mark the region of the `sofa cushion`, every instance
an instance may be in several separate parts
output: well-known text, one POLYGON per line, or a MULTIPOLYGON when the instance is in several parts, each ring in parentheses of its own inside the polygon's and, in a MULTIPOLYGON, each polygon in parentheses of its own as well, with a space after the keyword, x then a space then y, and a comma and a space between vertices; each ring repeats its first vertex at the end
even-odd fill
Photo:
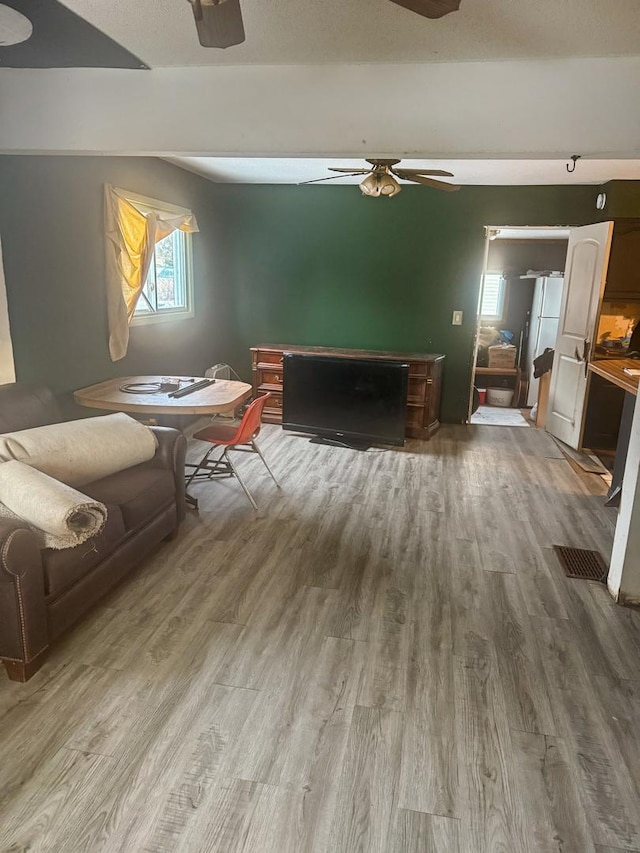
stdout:
POLYGON ((143 525, 175 499, 175 485, 173 471, 153 467, 153 463, 144 463, 83 486, 83 492, 92 498, 108 505, 116 504, 120 507, 127 531, 135 530, 143 525))
POLYGON ((75 547, 58 550, 46 549, 42 551, 45 583, 45 593, 50 596, 56 596, 71 586, 81 577, 85 575, 112 553, 126 535, 125 523, 120 509, 117 505, 107 504, 107 521, 100 534, 75 547))

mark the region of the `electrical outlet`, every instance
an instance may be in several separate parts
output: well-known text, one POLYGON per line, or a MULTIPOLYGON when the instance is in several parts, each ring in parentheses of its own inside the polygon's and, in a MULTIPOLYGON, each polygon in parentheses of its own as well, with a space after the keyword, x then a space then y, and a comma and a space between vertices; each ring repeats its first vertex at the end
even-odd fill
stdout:
POLYGON ((462 326, 463 322, 463 311, 459 310, 453 310, 452 325, 462 326))

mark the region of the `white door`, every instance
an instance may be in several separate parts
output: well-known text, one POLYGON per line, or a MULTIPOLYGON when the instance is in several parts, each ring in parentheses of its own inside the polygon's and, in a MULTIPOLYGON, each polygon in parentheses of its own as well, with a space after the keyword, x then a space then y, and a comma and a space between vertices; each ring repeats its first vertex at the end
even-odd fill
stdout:
POLYGON ((564 289, 551 380, 546 430, 575 449, 579 449, 582 437, 587 383, 587 364, 592 346, 600 299, 604 288, 613 228, 612 221, 571 229, 568 247, 564 289))

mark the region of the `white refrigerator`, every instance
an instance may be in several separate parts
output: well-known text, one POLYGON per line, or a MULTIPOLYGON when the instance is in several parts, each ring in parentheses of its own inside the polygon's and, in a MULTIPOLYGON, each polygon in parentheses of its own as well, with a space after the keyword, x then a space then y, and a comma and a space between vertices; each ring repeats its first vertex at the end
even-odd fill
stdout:
POLYGON ((555 348, 563 292, 564 278, 557 276, 537 277, 535 285, 527 350, 527 369, 529 373, 529 384, 527 400, 527 406, 532 406, 537 402, 538 388, 538 379, 534 378, 533 360, 543 353, 546 348, 555 348))

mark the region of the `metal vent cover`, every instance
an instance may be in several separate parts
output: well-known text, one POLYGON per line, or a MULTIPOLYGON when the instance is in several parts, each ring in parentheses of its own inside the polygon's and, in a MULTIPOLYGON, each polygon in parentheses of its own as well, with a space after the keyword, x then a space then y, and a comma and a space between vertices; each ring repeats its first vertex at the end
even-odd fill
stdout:
POLYGON ((564 571, 567 577, 597 581, 604 583, 608 572, 608 568, 599 552, 571 547, 554 545, 553 548, 558 557, 564 571))

